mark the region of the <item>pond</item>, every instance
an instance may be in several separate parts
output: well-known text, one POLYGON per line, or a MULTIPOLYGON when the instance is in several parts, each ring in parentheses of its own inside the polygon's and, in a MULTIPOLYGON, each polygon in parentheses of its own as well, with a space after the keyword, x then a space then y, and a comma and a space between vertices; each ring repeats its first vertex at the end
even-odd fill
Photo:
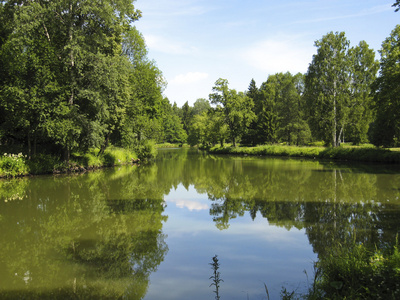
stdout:
POLYGON ((148 165, 113 168, 73 175, 43 176, 0 181, 0 299, 7 299, 187 299, 215 299, 211 263, 214 256, 218 257, 221 282, 219 293, 222 299, 265 299, 267 286, 270 299, 278 299, 282 288, 299 293, 305 293, 313 280, 313 265, 333 245, 355 239, 359 242, 380 246, 394 242, 400 230, 400 175, 398 166, 343 164, 310 160, 256 157, 236 157, 211 155, 191 149, 160 149, 157 161, 148 165))

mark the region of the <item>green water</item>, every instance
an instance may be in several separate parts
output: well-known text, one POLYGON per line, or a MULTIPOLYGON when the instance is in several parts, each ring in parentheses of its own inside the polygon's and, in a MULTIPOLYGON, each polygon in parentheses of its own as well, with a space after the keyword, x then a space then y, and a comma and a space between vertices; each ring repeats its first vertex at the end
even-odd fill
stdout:
POLYGON ((266 158, 211 156, 192 150, 172 149, 159 151, 157 162, 141 166, 128 166, 75 175, 43 176, 0 181, 0 299, 214 299, 209 262, 216 253, 221 261, 221 299, 258 299, 265 296, 264 282, 268 285, 272 299, 277 299, 282 286, 305 292, 308 284, 304 269, 312 277, 312 262, 323 258, 326 249, 337 243, 343 243, 354 238, 360 242, 379 246, 393 242, 400 231, 400 180, 399 167, 390 166, 338 164, 305 160, 266 158))

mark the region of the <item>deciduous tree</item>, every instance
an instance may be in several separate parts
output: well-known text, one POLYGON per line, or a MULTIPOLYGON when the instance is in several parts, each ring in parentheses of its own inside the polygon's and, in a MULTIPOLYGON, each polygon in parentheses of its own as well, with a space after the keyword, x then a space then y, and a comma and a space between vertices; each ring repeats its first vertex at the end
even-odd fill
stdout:
POLYGON ((306 75, 305 88, 305 94, 309 110, 310 124, 314 135, 334 147, 338 146, 342 137, 345 123, 349 112, 348 108, 349 96, 350 73, 349 70, 350 66, 347 54, 350 42, 347 39, 344 32, 330 32, 314 43, 317 48, 317 54, 314 55, 306 75))
POLYGON ((244 131, 255 117, 254 112, 251 110, 254 105, 252 100, 242 92, 237 92, 228 88, 228 80, 219 78, 215 83, 213 89, 213 93, 209 95, 212 104, 221 105, 225 118, 225 122, 228 126, 229 130, 229 135, 233 145, 236 146, 237 139, 240 138, 244 131))
POLYGON ((376 82, 376 92, 375 96, 376 106, 376 120, 374 127, 373 143, 378 146, 396 146, 400 145, 400 66, 399 58, 400 48, 400 25, 397 25, 393 30, 388 38, 383 42, 381 50, 379 51, 381 55, 380 70, 379 76, 376 82))

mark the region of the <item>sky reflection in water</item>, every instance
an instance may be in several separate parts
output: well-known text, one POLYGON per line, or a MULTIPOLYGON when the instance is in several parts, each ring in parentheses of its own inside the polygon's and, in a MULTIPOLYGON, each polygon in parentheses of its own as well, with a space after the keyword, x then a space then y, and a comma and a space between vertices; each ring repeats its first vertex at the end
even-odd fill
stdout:
POLYGON ((217 254, 221 265, 219 270, 224 281, 220 284, 221 298, 231 299, 260 299, 265 293, 264 283, 267 285, 271 299, 278 299, 282 286, 299 292, 305 290, 307 285, 307 278, 304 269, 312 280, 312 265, 317 259, 308 240, 304 229, 300 230, 293 228, 289 230, 269 224, 258 212, 254 222, 248 212, 243 216, 230 220, 229 229, 219 230, 216 226, 209 212, 211 203, 206 194, 198 194, 192 185, 187 191, 181 183, 176 189, 172 189, 165 199, 167 206, 164 213, 169 217, 163 228, 169 249, 168 253, 156 272, 151 275, 149 289, 145 299, 213 299, 214 295, 209 278, 212 274, 210 263, 213 256, 217 254))

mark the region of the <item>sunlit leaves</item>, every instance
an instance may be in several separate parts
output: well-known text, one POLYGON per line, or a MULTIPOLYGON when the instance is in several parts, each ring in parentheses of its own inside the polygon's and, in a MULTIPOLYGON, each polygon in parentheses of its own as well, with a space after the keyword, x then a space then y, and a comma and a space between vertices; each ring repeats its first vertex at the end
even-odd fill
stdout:
POLYGON ((400 83, 400 27, 398 24, 388 37, 383 43, 380 51, 381 55, 380 73, 376 83, 376 106, 377 112, 376 123, 374 127, 374 136, 373 141, 375 145, 392 146, 396 146, 400 145, 400 83))

